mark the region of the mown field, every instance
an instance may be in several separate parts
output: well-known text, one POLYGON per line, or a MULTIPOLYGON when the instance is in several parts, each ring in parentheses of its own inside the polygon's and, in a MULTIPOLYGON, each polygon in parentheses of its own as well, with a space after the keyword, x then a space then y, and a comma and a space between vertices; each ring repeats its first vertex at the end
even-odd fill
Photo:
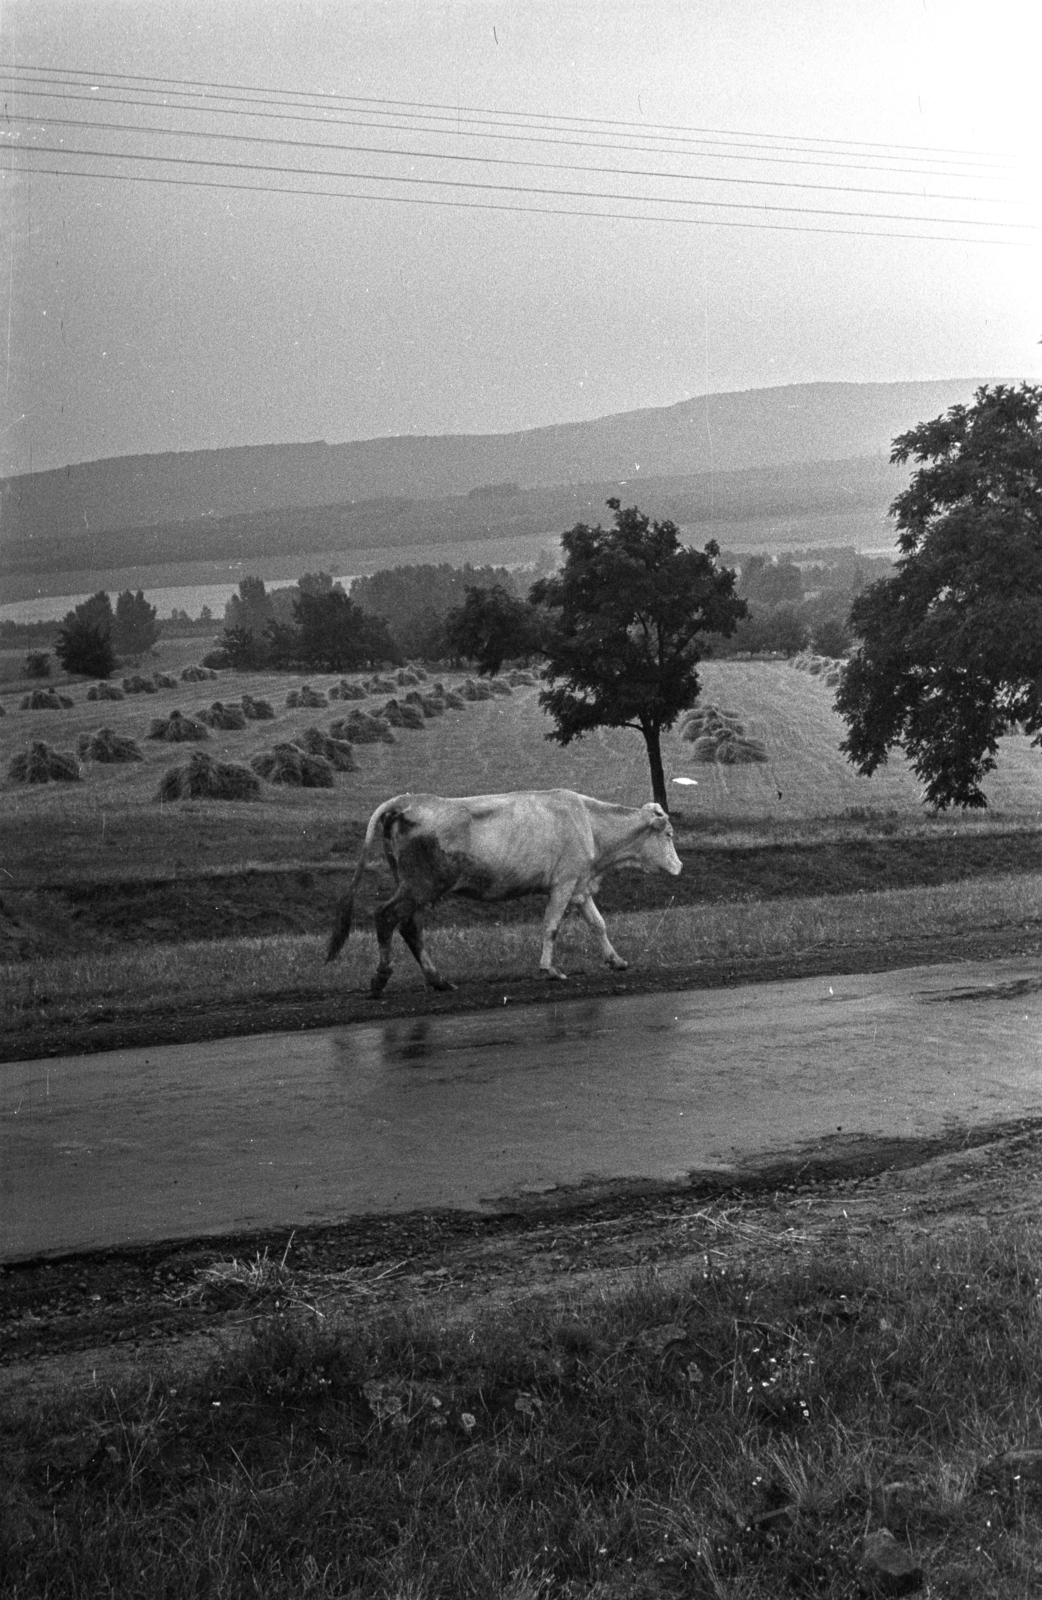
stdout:
MULTIPOLYGON (((124 765, 83 764, 81 782, 3 786, 2 925, 10 964, 3 973, 4 1021, 27 1045, 37 1023, 145 1013, 174 1004, 178 991, 198 1005, 253 1001, 268 994, 324 1002, 364 989, 374 954, 369 931, 356 935, 338 966, 324 969, 320 951, 339 884, 354 858, 366 818, 384 798, 407 789, 459 794, 561 786, 634 805, 651 797, 646 756, 637 733, 605 729, 564 749, 545 738, 549 726, 533 687, 447 712, 418 730, 396 729, 395 743, 356 746, 357 771, 337 775, 333 789, 302 790, 268 784, 250 801, 156 800, 160 778, 197 747, 148 740, 152 719, 249 694, 272 702, 277 719, 211 735, 202 749, 236 762, 344 715, 354 701, 296 710, 284 704, 303 677, 224 672, 215 680, 90 704, 84 682, 58 684, 76 703, 66 710, 21 711, 25 683, 7 686, 0 729, 1 770, 34 739, 73 752, 80 734, 106 726, 138 741, 144 760, 124 765)), ((676 733, 663 742, 667 778, 696 778, 697 787, 674 785, 678 842, 689 868, 680 880, 609 877, 600 900, 634 968, 662 976, 707 962, 747 961, 812 951, 1034 926, 1042 898, 1042 758, 1023 736, 1004 740, 985 813, 931 817, 924 812, 914 776, 899 758, 870 780, 855 774, 837 749, 844 730, 824 681, 779 662, 706 662, 702 698, 738 715, 768 750, 766 763, 740 766, 701 765, 676 733)), ((440 948, 456 980, 503 982, 533 974, 536 898, 514 907, 435 911, 440 948)), ((205 651, 199 639, 164 642, 156 666, 173 674, 205 651)), ((562 950, 573 972, 596 966, 584 928, 567 925, 562 950)), ((387 870, 378 864, 366 880, 363 903, 379 895, 387 870)), ((419 977, 406 957, 394 985, 419 988, 419 977)), ((336 679, 318 676, 312 686, 326 690, 336 679)))

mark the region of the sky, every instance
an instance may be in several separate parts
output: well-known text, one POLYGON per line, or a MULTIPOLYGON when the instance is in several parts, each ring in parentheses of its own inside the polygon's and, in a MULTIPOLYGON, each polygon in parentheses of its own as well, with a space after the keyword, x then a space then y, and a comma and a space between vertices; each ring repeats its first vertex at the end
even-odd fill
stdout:
POLYGON ((1042 20, 1035 0, 638 0, 0 0, 0 83, 5 107, 0 257, 6 353, 0 474, 27 472, 108 456, 305 440, 512 431, 674 403, 702 393, 822 380, 879 381, 957 377, 1042 379, 1042 164, 1037 109, 1042 20))

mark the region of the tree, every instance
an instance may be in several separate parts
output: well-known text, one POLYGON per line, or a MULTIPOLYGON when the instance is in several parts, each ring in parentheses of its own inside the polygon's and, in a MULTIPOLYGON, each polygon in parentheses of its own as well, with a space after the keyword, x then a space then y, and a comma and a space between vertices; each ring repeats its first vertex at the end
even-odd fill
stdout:
POLYGON ((159 627, 157 621, 157 606, 147 603, 143 591, 139 589, 135 595, 129 590, 121 592, 117 599, 112 635, 113 645, 119 654, 130 656, 141 656, 152 650, 159 637, 159 627))
POLYGON ((55 653, 65 670, 70 673, 100 679, 108 678, 115 669, 116 657, 108 630, 70 613, 61 626, 55 648, 55 653))
POLYGON ((842 748, 859 771, 870 775, 896 746, 904 750, 925 787, 925 797, 935 808, 985 806, 981 780, 994 768, 998 737, 1019 725, 1042 745, 1042 386, 978 388, 972 406, 960 405, 896 438, 890 460, 924 462, 890 508, 900 533, 896 575, 871 585, 852 605, 850 623, 862 642, 845 670, 836 703, 850 730, 842 748))
POLYGON ((558 575, 535 582, 529 599, 551 611, 543 643, 551 688, 540 693, 540 703, 557 723, 549 737, 563 745, 599 726, 632 727, 643 735, 648 755, 654 800, 669 809, 659 737, 698 696, 699 634, 729 635, 746 612, 745 602, 735 595, 735 571, 715 565, 719 547, 712 541, 701 551, 681 546, 677 527, 671 521, 653 522, 636 507, 622 509, 617 498, 606 502, 615 515, 612 530, 578 524, 562 536, 566 564, 558 575))
MULTIPOLYGON (((329 671, 343 671, 390 662, 400 663, 402 657, 390 636, 384 620, 369 615, 353 603, 341 587, 321 592, 301 592, 295 602, 297 630, 296 648, 300 659, 310 666, 329 671)), ((274 628, 269 625, 269 637, 274 628)))
POLYGON ((271 600, 267 593, 263 579, 248 575, 240 580, 238 595, 231 596, 226 605, 224 618, 226 629, 249 629, 257 639, 262 637, 266 626, 273 616, 271 600))
POLYGON ((799 567, 785 557, 773 560, 763 555, 752 555, 743 560, 738 585, 739 594, 760 606, 770 606, 802 600, 804 591, 803 575, 799 567))
POLYGON ((445 639, 451 654, 477 661, 480 673, 492 675, 497 673, 505 660, 529 661, 540 653, 544 628, 541 614, 536 607, 510 594, 497 583, 490 588, 468 587, 464 604, 450 612, 445 621, 445 639))
POLYGON ((356 579, 351 590, 351 599, 370 614, 386 619, 393 640, 403 655, 435 660, 450 651, 445 632, 445 623, 450 612, 464 604, 468 587, 489 588, 496 585, 521 599, 521 592, 507 568, 489 566, 456 568, 447 563, 399 566, 356 579))
POLYGON ((114 619, 110 598, 106 591, 98 591, 67 613, 60 628, 55 646, 55 653, 66 672, 105 679, 115 670, 116 658, 111 639, 114 619))

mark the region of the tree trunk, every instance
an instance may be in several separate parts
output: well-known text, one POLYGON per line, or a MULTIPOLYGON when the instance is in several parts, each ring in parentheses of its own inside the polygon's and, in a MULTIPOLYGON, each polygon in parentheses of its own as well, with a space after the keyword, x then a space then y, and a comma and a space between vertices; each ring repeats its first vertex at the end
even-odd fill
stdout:
POLYGON ((661 754, 659 732, 657 728, 641 727, 646 745, 652 779, 653 799, 668 813, 669 809, 668 798, 661 754))

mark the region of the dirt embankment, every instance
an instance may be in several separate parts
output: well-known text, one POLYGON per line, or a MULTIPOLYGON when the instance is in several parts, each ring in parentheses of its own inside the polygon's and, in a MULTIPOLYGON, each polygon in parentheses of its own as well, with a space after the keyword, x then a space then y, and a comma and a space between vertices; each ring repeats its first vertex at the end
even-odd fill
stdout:
MULTIPOLYGON (((277 933, 326 934, 357 842, 350 843, 348 858, 283 868, 241 869, 154 881, 139 878, 5 890, 0 905, 0 934, 11 960, 53 953, 69 955, 133 943, 165 944, 277 933)), ((676 880, 622 873, 606 877, 598 900, 608 917, 624 911, 873 891, 939 884, 1009 873, 1042 871, 1042 830, 1012 829, 981 834, 848 838, 832 841, 734 846, 681 844, 685 872, 676 880)), ((144 1018, 124 1015, 100 1002, 73 1022, 51 1023, 42 1010, 0 1040, 0 1061, 276 1031, 291 1031, 362 1021, 557 1000, 558 990, 528 974, 506 982, 470 983, 454 993, 433 995, 419 987, 394 987, 376 1003, 363 992, 268 992, 241 1003, 197 1004, 188 993, 167 1009, 157 1005, 144 1018)), ((651 972, 633 968, 623 977, 597 969, 568 981, 569 997, 652 992, 980 959, 1042 956, 1042 912, 1029 925, 970 931, 960 936, 857 942, 774 957, 708 962, 651 972)), ((431 912, 430 925, 538 920, 542 899, 535 897, 487 906, 450 899, 431 912)), ((391 890, 390 876, 381 864, 365 875, 356 921, 391 890)))
POLYGON ((523 1207, 498 1215, 443 1213, 357 1219, 350 1224, 103 1254, 0 1268, 0 1391, 26 1392, 72 1381, 94 1383, 209 1361, 262 1318, 280 1314, 314 1317, 331 1326, 392 1307, 433 1307, 442 1323, 534 1295, 552 1301, 629 1285, 648 1271, 670 1280, 702 1272, 706 1260, 729 1270, 787 1253, 854 1250, 869 1237, 900 1243, 1005 1220, 1034 1228, 1042 1221, 1042 1127, 1019 1125, 941 1142, 837 1140, 811 1160, 803 1152, 730 1179, 711 1178, 669 1188, 620 1184, 593 1194, 581 1190, 532 1199, 523 1207))
MULTIPOLYGON (((4 889, 0 903, 0 936, 9 958, 88 952, 129 942, 174 943, 276 934, 326 934, 332 924, 335 904, 355 859, 362 832, 360 825, 347 835, 344 855, 284 868, 238 868, 190 876, 92 881, 4 889)), ((842 894, 944 884, 998 874, 1042 871, 1042 830, 1010 830, 982 834, 847 838, 842 840, 731 846, 680 843, 684 872, 677 880, 621 872, 605 878, 597 901, 606 915, 633 910, 842 894)), ((441 924, 539 920, 543 910, 538 896, 483 907, 455 899, 443 903, 433 915, 441 924)), ((389 873, 381 863, 365 875, 359 903, 359 917, 393 890, 389 873)))

